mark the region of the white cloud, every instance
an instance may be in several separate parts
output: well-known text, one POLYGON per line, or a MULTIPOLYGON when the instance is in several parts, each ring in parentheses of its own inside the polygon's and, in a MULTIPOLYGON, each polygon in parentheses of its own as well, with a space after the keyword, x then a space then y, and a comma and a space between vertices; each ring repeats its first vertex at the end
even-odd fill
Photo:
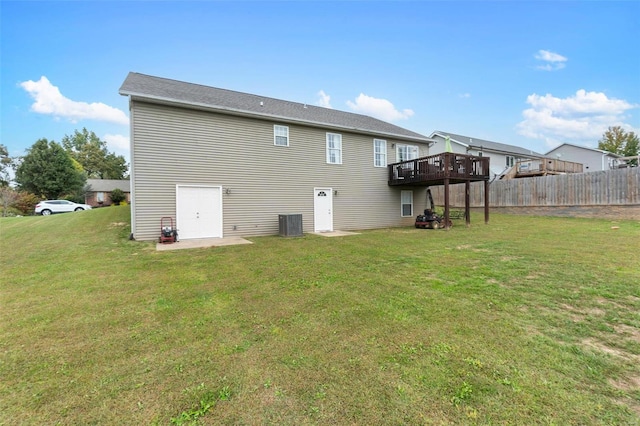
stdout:
POLYGON ((130 138, 127 136, 116 134, 104 134, 103 140, 107 142, 108 147, 114 150, 121 151, 128 151, 129 149, 130 138))
POLYGON ((31 106, 31 110, 37 113, 51 115, 57 118, 64 118, 74 122, 85 119, 109 122, 126 125, 129 123, 129 119, 124 112, 118 109, 107 105, 103 103, 89 103, 70 100, 61 94, 59 88, 51 84, 49 80, 43 75, 38 82, 30 80, 20 83, 21 87, 28 92, 35 101, 31 106))
POLYGON ((536 59, 537 59, 550 62, 562 62, 567 61, 567 58, 563 56, 553 52, 545 50, 539 50, 537 56, 536 54, 536 59))
POLYGON ((123 155, 126 161, 130 162, 130 137, 118 134, 105 134, 101 139, 105 141, 110 152, 113 152, 117 155, 123 155))
POLYGON ((552 71, 561 69, 566 66, 565 62, 569 59, 557 53, 545 50, 539 50, 535 57, 538 60, 545 62, 545 64, 537 66, 537 69, 548 71, 552 71))
POLYGON ((327 108, 332 108, 331 104, 330 103, 330 96, 326 94, 323 90, 320 90, 317 94, 318 98, 320 99, 315 103, 319 106, 327 108))
POLYGON ((609 98, 602 92, 587 92, 582 88, 576 92, 575 96, 560 98, 547 94, 543 96, 535 94, 527 96, 527 102, 531 107, 523 111, 524 120, 517 125, 519 134, 532 138, 545 140, 548 146, 552 147, 562 142, 571 142, 594 146, 608 127, 618 125, 626 129, 633 129, 629 124, 624 123, 626 111, 639 107, 622 100, 609 98))
POLYGON ((464 94, 459 94, 458 97, 463 99, 467 99, 471 97, 471 94, 469 93, 462 93, 464 94))
POLYGON ((354 111, 360 113, 372 116, 382 120, 390 122, 394 121, 408 119, 415 113, 409 109, 405 109, 401 111, 397 110, 391 102, 385 99, 374 98, 361 93, 355 100, 355 102, 347 101, 347 105, 354 111))

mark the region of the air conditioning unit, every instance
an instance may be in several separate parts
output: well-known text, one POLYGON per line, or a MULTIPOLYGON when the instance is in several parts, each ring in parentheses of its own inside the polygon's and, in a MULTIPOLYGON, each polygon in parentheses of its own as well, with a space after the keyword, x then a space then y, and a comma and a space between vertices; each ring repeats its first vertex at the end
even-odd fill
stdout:
POLYGON ((279 235, 285 237, 294 237, 303 235, 302 214, 279 214, 279 235))

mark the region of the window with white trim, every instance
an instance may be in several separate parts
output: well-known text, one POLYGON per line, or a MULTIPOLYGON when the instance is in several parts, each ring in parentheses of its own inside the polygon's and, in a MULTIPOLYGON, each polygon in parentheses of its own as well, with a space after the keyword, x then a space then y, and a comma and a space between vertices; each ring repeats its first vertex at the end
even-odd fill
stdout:
POLYGON ((508 156, 507 154, 506 159, 506 166, 509 167, 513 167, 515 163, 515 157, 513 156, 508 156))
POLYGON ((342 164, 342 139, 341 134, 327 133, 326 136, 326 151, 327 163, 332 164, 342 164))
POLYGON ((419 158, 419 151, 418 146, 399 144, 397 144, 396 147, 397 158, 397 162, 407 161, 419 158))
POLYGON ((279 146, 289 146, 289 127, 280 125, 274 125, 274 145, 279 146))
POLYGON ((413 191, 409 190, 409 191, 402 190, 401 193, 401 217, 409 217, 413 216, 413 191))
POLYGON ((374 152, 374 167, 387 167, 387 147, 386 140, 375 139, 373 140, 374 152))

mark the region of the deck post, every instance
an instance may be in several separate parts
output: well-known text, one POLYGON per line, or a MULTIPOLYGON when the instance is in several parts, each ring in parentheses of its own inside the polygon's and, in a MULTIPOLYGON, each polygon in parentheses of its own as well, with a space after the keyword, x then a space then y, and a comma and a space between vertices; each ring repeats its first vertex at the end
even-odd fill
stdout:
POLYGON ((465 218, 466 226, 470 228, 470 181, 466 179, 465 186, 465 218))
POLYGON ((484 208, 485 224, 489 224, 489 198, 490 200, 489 193, 489 181, 485 179, 484 188, 484 208))
POLYGON ((444 181, 444 213, 445 229, 449 229, 450 218, 449 201, 449 178, 445 178, 444 181))

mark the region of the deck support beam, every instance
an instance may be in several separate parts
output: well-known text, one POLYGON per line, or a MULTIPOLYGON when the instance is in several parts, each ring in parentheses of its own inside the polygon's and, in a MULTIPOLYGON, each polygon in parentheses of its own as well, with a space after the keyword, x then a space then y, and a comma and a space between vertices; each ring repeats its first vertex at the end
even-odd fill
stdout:
POLYGON ((489 181, 485 181, 484 184, 484 212, 485 224, 489 224, 489 203, 490 199, 489 188, 489 181))
POLYGON ((445 177, 444 182, 444 216, 445 228, 447 231, 450 227, 450 209, 449 204, 450 206, 449 195, 449 179, 445 177))
POLYGON ((466 226, 470 228, 470 181, 467 180, 465 183, 465 218, 466 226))

